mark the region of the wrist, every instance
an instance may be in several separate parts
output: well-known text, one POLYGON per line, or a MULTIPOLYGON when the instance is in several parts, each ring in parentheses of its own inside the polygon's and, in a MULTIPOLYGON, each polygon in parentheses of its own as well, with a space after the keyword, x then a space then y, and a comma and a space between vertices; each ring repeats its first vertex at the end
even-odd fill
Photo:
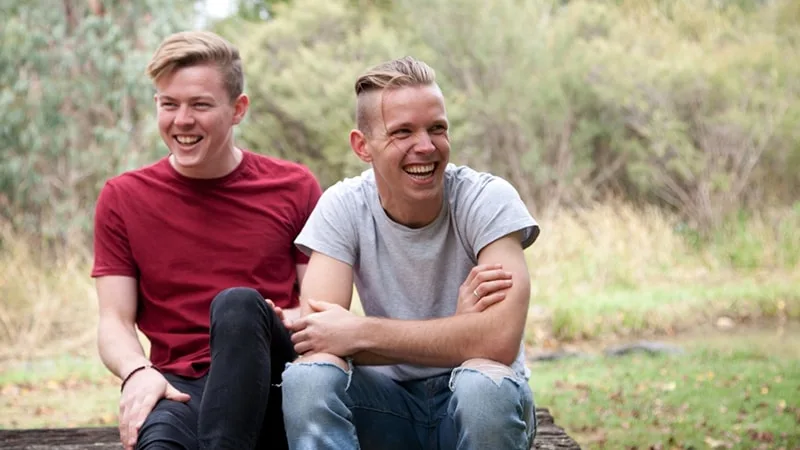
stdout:
POLYGON ((370 317, 360 317, 355 328, 355 336, 353 340, 354 345, 352 353, 371 351, 375 345, 374 337, 379 333, 379 325, 377 319, 370 317))
POLYGON ((121 384, 120 391, 121 393, 126 385, 133 377, 141 372, 148 370, 154 370, 159 371, 153 364, 148 362, 148 363, 143 364, 132 369, 127 374, 123 379, 121 384))

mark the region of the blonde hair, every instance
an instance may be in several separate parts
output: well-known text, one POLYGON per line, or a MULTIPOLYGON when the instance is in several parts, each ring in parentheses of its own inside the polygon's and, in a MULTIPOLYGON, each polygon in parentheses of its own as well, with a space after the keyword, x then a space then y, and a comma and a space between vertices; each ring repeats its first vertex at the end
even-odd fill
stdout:
POLYGON ((365 134, 369 133, 369 109, 365 98, 374 92, 383 91, 387 89, 396 89, 405 87, 424 86, 436 84, 435 71, 425 63, 409 56, 385 62, 371 68, 358 77, 355 83, 355 92, 357 97, 356 118, 356 127, 365 134))
POLYGON ((168 75, 181 68, 198 65, 213 64, 217 66, 223 77, 224 86, 232 101, 236 99, 244 92, 244 78, 241 59, 238 49, 232 44, 215 33, 204 31, 186 31, 173 34, 164 39, 155 52, 145 71, 151 79, 155 83, 164 76, 168 75))

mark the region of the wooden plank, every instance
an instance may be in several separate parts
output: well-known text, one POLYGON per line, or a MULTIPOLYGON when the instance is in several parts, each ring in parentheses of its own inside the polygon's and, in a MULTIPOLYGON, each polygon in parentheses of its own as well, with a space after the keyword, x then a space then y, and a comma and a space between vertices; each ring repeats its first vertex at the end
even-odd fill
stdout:
MULTIPOLYGON (((7 450, 121 450, 117 428, 108 427, 92 428, 27 429, 23 430, 0 430, 0 448, 7 450)), ((580 450, 578 444, 560 427, 555 424, 552 417, 547 409, 539 408, 537 412, 537 419, 539 426, 533 449, 540 450, 580 450)))

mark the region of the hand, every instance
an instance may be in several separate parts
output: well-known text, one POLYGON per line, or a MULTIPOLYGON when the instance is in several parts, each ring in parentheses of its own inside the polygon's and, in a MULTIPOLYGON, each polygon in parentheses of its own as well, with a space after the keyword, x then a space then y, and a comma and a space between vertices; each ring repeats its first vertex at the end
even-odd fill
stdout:
POLYGON ((336 304, 309 299, 308 303, 312 312, 294 321, 289 328, 293 332, 291 339, 294 344, 295 351, 300 355, 308 353, 327 353, 344 358, 358 351, 357 344, 354 332, 361 318, 340 306, 336 304))
POLYGON ((492 265, 478 265, 472 269, 464 282, 459 289, 458 304, 456 314, 482 312, 490 306, 501 301, 505 298, 507 291, 513 284, 511 272, 504 271, 501 264, 496 264, 492 265))
POLYGON ((121 442, 125 450, 132 450, 136 445, 138 433, 146 418, 153 409, 158 401, 163 398, 181 402, 188 402, 190 398, 188 394, 180 392, 169 383, 161 373, 151 367, 133 374, 125 385, 120 401, 119 410, 119 429, 121 442))
POLYGON ((288 329, 290 329, 292 322, 300 317, 300 307, 286 309, 276 306, 272 300, 266 299, 267 304, 272 308, 279 319, 284 325, 288 329))
POLYGON ((282 308, 275 305, 273 301, 270 299, 266 299, 267 304, 272 308, 279 319, 280 320, 286 324, 286 320, 284 312, 282 308))

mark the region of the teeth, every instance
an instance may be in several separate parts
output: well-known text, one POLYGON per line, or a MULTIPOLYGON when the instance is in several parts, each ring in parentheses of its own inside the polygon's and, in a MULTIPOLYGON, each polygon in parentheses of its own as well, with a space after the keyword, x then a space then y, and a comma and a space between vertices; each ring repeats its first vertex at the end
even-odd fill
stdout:
POLYGON ((197 136, 176 136, 177 141, 182 144, 189 145, 193 144, 200 141, 201 137, 197 136))
POLYGON ((428 173, 433 171, 436 165, 432 163, 431 164, 421 165, 416 165, 406 166, 404 170, 411 174, 423 174, 428 173))

